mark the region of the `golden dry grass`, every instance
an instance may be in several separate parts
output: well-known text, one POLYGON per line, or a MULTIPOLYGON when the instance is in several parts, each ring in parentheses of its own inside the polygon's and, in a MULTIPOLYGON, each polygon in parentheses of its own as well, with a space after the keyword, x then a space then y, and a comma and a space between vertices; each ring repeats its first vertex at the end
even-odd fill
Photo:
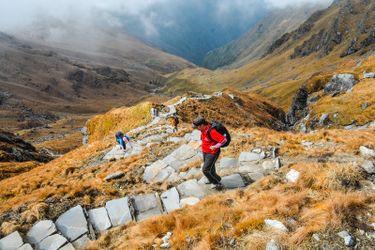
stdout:
POLYGON ((87 122, 87 126, 89 134, 89 138, 90 142, 102 139, 107 136, 112 134, 114 135, 117 131, 121 131, 126 132, 134 128, 139 126, 144 125, 151 121, 151 113, 150 115, 151 103, 149 102, 144 102, 131 107, 120 108, 114 109, 102 115, 98 115, 92 118, 87 122))

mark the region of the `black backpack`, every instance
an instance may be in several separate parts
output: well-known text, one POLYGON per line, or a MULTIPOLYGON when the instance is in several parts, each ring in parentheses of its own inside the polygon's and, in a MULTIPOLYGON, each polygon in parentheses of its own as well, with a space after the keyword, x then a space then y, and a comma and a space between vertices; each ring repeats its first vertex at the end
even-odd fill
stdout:
POLYGON ((225 137, 226 137, 227 140, 225 144, 222 145, 223 148, 228 146, 229 145, 231 141, 231 137, 229 132, 226 128, 221 122, 213 121, 212 120, 210 129, 208 131, 207 135, 210 140, 216 142, 211 136, 210 134, 212 129, 214 129, 225 137))

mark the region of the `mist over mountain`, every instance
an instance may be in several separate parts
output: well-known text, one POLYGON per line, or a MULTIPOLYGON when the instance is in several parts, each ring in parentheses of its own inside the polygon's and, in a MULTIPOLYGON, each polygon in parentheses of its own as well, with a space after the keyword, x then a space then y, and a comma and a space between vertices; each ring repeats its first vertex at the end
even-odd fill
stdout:
MULTIPOLYGON (((17 0, 4 4, 0 10, 0 30, 17 35, 21 34, 29 38, 38 39, 48 42, 63 43, 67 40, 81 39, 86 34, 91 34, 85 41, 91 50, 101 46, 103 42, 100 36, 93 36, 98 26, 110 31, 120 29, 148 43, 165 51, 185 58, 197 64, 201 64, 207 52, 224 45, 239 37, 249 30, 271 10, 276 8, 285 8, 291 5, 303 5, 307 3, 322 3, 331 2, 331 0, 289 0, 285 1, 267 0, 210 0, 202 1, 164 0, 142 1, 129 0, 87 1, 59 0, 55 1, 39 0, 28 1, 22 0, 17 0)), ((79 40, 78 45, 83 43, 79 40)))

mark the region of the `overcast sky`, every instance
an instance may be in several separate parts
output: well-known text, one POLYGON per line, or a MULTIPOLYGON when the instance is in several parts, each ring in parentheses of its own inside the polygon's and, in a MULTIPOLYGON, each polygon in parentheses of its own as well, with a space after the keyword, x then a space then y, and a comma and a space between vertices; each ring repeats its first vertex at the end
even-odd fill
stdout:
MULTIPOLYGON (((152 32, 152 23, 148 22, 145 10, 158 4, 169 6, 177 5, 182 0, 0 0, 0 29, 9 31, 31 25, 38 19, 43 20, 47 17, 52 17, 62 21, 69 20, 74 20, 78 22, 94 18, 99 18, 98 13, 113 12, 125 15, 141 15, 145 26, 149 26, 149 32, 152 32)), ((245 0, 216 0, 216 7, 213 11, 218 14, 221 18, 225 19, 225 13, 230 9, 237 9, 239 14, 246 15, 253 5, 253 1, 245 0)), ((324 3, 328 5, 333 0, 256 0, 270 7, 285 7, 289 5, 312 3, 324 3)), ((190 4, 198 8, 206 0, 189 0, 190 4)), ((157 13, 147 13, 147 15, 157 15, 157 13)), ((110 19, 105 21, 112 22, 116 21, 110 19)), ((106 16, 107 19, 110 17, 106 16)))

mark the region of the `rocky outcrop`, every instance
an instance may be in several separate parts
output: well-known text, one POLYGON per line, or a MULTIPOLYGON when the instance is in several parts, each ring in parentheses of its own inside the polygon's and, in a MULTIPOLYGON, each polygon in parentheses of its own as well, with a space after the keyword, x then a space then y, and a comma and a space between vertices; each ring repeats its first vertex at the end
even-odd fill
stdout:
POLYGON ((357 82, 357 81, 354 76, 355 75, 349 74, 336 74, 338 75, 334 75, 330 81, 324 88, 324 93, 327 94, 337 94, 346 92, 354 86, 357 82))
POLYGON ((297 92, 293 100, 292 105, 286 117, 287 117, 287 125, 292 126, 298 121, 304 117, 308 114, 307 106, 308 94, 306 87, 301 87, 297 92))
POLYGON ((30 143, 26 142, 19 137, 11 133, 3 131, 0 131, 0 162, 5 162, 14 161, 19 162, 30 161, 47 162, 53 159, 50 155, 44 152, 38 152, 30 143))

